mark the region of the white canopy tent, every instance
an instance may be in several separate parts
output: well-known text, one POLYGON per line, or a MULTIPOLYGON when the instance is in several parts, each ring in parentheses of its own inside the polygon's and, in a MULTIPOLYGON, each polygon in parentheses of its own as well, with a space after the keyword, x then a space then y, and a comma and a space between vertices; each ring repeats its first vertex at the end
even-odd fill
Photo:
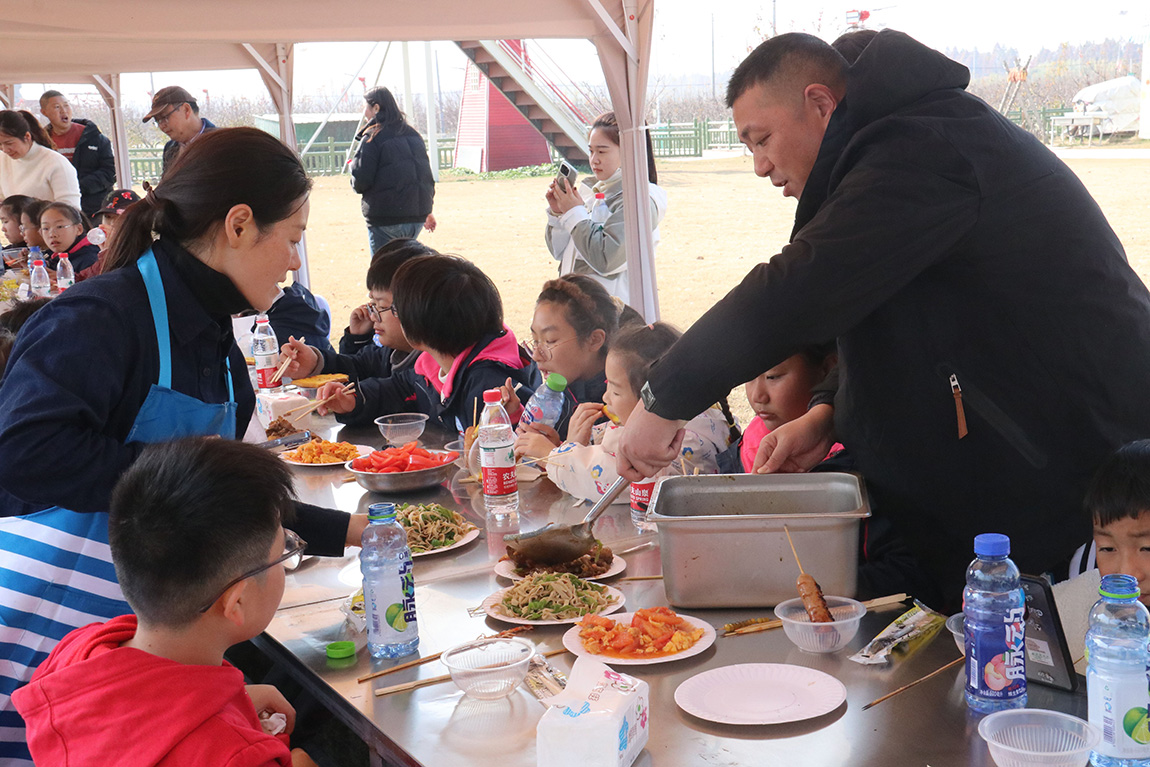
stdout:
POLYGON ((159 0, 125 5, 107 0, 56 0, 49 17, 14 3, 0 6, 0 29, 4 30, 0 54, 0 100, 12 105, 15 84, 30 82, 94 83, 113 112, 109 133, 116 151, 119 183, 131 185, 120 89, 120 73, 131 72, 258 68, 280 115, 280 135, 290 147, 296 144, 292 115, 293 45, 298 42, 348 42, 376 39, 406 41, 520 38, 589 38, 596 46, 621 131, 626 236, 632 305, 650 321, 659 317, 647 190, 646 142, 642 135, 655 0, 471 0, 388 0, 371 4, 342 0, 282 0, 238 3, 233 0, 198 0, 194 3, 159 0))

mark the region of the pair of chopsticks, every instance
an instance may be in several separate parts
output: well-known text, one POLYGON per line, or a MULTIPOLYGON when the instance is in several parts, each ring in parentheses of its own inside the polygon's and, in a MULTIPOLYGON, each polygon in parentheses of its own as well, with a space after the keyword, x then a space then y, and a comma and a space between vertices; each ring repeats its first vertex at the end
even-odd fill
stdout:
MULTIPOLYGON (((294 355, 285 358, 273 374, 270 380, 271 384, 280 380, 284 374, 286 370, 295 359, 294 355)), ((302 343, 307 340, 303 337, 298 340, 302 343)))
MULTIPOLYGON (((395 693, 404 692, 439 683, 450 680, 451 678, 450 674, 443 675, 392 686, 379 689, 375 691, 375 696, 383 696, 395 693)), ((541 654, 546 658, 568 652, 564 647, 560 649, 549 651, 541 654)))
MULTIPOLYGON (((357 679, 357 683, 363 683, 369 680, 428 663, 439 659, 444 653, 440 652, 433 655, 421 658, 392 667, 367 674, 357 679)), ((491 635, 482 636, 478 639, 505 638, 533 630, 535 626, 519 626, 491 635)))
POLYGON ((330 402, 341 395, 355 392, 355 381, 345 385, 338 391, 321 400, 316 401, 306 406, 302 406, 302 412, 289 419, 292 423, 298 422, 299 420, 313 412, 321 406, 330 402))
MULTIPOLYGON (((722 627, 724 631, 724 637, 748 634, 779 628, 784 624, 779 619, 759 618, 754 618, 747 620, 726 624, 722 627)), ((868 609, 886 606, 903 602, 908 599, 908 594, 900 593, 861 602, 868 609)))

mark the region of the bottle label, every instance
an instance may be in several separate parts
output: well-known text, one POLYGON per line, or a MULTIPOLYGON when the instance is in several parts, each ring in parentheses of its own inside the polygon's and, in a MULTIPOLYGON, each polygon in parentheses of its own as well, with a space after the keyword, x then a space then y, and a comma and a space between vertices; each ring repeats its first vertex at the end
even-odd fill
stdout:
POLYGON ((278 366, 279 361, 277 352, 271 353, 257 353, 254 356, 258 388, 274 388, 279 385, 279 382, 273 383, 271 380, 278 366))
POLYGON ((506 445, 495 447, 480 446, 481 476, 484 496, 502 496, 517 492, 517 484, 513 442, 506 445))
POLYGON ((1117 676, 1101 673, 1093 666, 1087 667, 1088 720, 1102 731, 1102 739, 1095 751, 1108 757, 1145 759, 1150 757, 1150 720, 1147 715, 1150 702, 1146 675, 1136 673, 1125 676, 1117 676))
POLYGON ((630 507, 633 512, 639 513, 645 515, 649 507, 651 495, 656 484, 654 480, 648 481, 632 482, 630 486, 630 507))
POLYGON ((1000 624, 983 625, 968 619, 965 623, 965 641, 967 664, 967 691, 984 699, 1008 701, 1026 694, 1027 689, 1025 671, 1026 661, 1024 608, 1020 606, 1007 611, 1000 624))
POLYGON ((381 582, 368 579, 364 580, 365 607, 368 618, 369 640, 375 644, 407 643, 418 635, 415 606, 414 585, 411 558, 409 554, 400 562, 396 579, 387 579, 381 582))

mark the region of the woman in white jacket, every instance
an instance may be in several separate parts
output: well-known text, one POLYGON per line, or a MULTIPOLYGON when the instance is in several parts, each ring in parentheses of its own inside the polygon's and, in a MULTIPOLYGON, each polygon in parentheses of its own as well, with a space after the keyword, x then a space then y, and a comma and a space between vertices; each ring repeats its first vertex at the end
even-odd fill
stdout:
POLYGON ((76 169, 67 158, 55 151, 56 147, 38 121, 28 111, 2 110, 0 114, 0 199, 19 194, 51 202, 66 202, 79 209, 81 196, 76 169))
MULTIPOLYGON (((588 274, 594 277, 613 295, 629 304, 629 290, 624 235, 621 160, 619 129, 613 112, 607 112, 596 119, 590 132, 589 143, 590 166, 596 180, 586 199, 564 180, 553 180, 546 194, 548 204, 545 240, 551 255, 560 262, 559 274, 588 274), (604 193, 609 215, 605 223, 593 225, 591 212, 596 203, 595 193, 604 193)), ((664 216, 667 205, 667 193, 656 185, 657 177, 648 136, 648 171, 653 239, 656 246, 659 240, 658 226, 664 216)))

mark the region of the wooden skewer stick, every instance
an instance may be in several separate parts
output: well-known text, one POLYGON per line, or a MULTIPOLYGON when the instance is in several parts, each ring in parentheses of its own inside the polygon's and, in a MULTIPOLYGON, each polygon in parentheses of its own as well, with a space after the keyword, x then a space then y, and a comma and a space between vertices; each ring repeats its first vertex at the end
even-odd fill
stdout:
MULTIPOLYGON (((439 659, 443 653, 441 652, 433 655, 421 658, 378 671, 367 674, 357 679, 357 683, 363 683, 369 680, 428 663, 439 659)), ((492 635, 488 635, 480 638, 509 637, 521 633, 532 630, 534 626, 521 626, 516 628, 505 631, 492 635)))
MULTIPOLYGON (((422 687, 440 683, 451 679, 450 674, 438 676, 383 688, 376 690, 375 695, 380 696, 413 690, 422 687)), ((551 657, 562 653, 569 652, 564 648, 563 648, 542 653, 543 657, 551 657)))
MULTIPOLYGON (((778 619, 759 618, 723 625, 724 632, 723 637, 737 636, 775 629, 783 626, 782 621, 778 619)), ((908 595, 904 593, 899 593, 862 602, 863 605, 869 609, 901 603, 908 599, 908 595)))
POLYGON ((866 710, 899 694, 939 674, 964 662, 966 657, 959 657, 940 668, 916 680, 893 691, 863 706, 861 710, 866 710))
POLYGON ((289 420, 294 423, 299 421, 305 416, 316 410, 319 407, 330 402, 342 394, 351 393, 355 391, 355 383, 353 382, 346 385, 339 391, 321 400, 311 403, 310 406, 299 414, 289 420))
POLYGON ((617 582, 630 581, 636 581, 655 580, 664 579, 662 574, 657 575, 646 575, 628 576, 618 579, 617 582))
POLYGON ((796 563, 798 566, 801 574, 805 575, 805 572, 802 566, 796 551, 787 526, 784 523, 784 530, 789 544, 792 550, 796 563))

